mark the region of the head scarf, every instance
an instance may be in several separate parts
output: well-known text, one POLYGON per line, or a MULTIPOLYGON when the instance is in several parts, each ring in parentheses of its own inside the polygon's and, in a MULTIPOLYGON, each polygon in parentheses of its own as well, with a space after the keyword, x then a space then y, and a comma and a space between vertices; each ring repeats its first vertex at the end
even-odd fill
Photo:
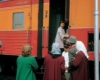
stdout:
POLYGON ((54 54, 61 54, 61 51, 58 43, 53 43, 51 53, 54 54))
POLYGON ((81 51, 84 53, 87 58, 89 57, 87 53, 87 51, 85 47, 85 46, 82 41, 77 41, 76 44, 76 49, 78 50, 77 54, 80 50, 81 51))

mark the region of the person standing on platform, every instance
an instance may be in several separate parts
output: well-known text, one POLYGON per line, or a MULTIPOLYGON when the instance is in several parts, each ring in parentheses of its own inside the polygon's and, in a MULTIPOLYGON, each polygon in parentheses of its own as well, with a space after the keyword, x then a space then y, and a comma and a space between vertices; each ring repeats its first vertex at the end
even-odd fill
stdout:
POLYGON ((67 66, 67 70, 65 72, 65 76, 66 80, 70 80, 70 73, 68 72, 69 64, 69 52, 68 54, 69 46, 68 45, 64 45, 64 52, 62 54, 63 58, 64 56, 65 62, 65 66, 67 66))
POLYGON ((73 36, 68 37, 70 38, 66 40, 67 44, 71 45, 70 46, 70 48, 68 52, 70 52, 68 53, 72 55, 72 57, 70 57, 70 63, 72 59, 72 58, 76 56, 76 50, 77 52, 76 48, 76 44, 77 40, 75 36, 71 35, 73 36))
MULTIPOLYGON (((76 44, 77 40, 75 36, 71 35, 73 36, 68 37, 70 38, 66 40, 66 44, 69 44, 70 46, 70 48, 68 52, 69 56, 69 63, 72 62, 73 57, 77 56, 76 55, 77 50, 76 49, 76 44)), ((72 78, 72 68, 70 67, 70 63, 69 65, 68 71, 70 74, 70 78, 72 78)))
POLYGON ((73 58, 73 60, 70 65, 71 65, 72 69, 73 67, 72 76, 72 80, 89 80, 89 70, 88 61, 88 57, 89 57, 86 51, 86 49, 84 45, 81 41, 77 41, 76 45, 77 53, 76 51, 76 56, 77 57, 73 58))
POLYGON ((43 80, 62 80, 62 75, 65 71, 67 68, 66 66, 65 68, 65 64, 64 57, 61 55, 61 51, 58 43, 53 43, 51 53, 46 55, 44 61, 44 68, 45 70, 44 71, 43 80))
POLYGON ((88 56, 86 48, 82 41, 77 41, 77 40, 75 36, 70 36, 70 38, 66 40, 66 44, 69 44, 70 46, 70 48, 68 52, 70 52, 68 53, 72 55, 72 57, 70 57, 70 63, 72 59, 72 58, 76 56, 77 48, 76 50, 76 45, 79 43, 81 43, 81 47, 84 49, 82 49, 84 53, 87 57, 88 58, 90 56, 88 56))
POLYGON ((56 43, 59 43, 61 51, 61 54, 64 50, 64 43, 63 45, 64 42, 63 41, 64 37, 69 37, 69 35, 65 33, 64 28, 65 24, 64 21, 61 21, 60 23, 60 27, 58 28, 55 40, 56 43))
POLYGON ((30 55, 31 53, 32 48, 31 47, 29 44, 27 44, 23 46, 22 51, 22 55, 17 58, 17 69, 16 80, 36 80, 35 72, 38 68, 38 65, 36 60, 35 57, 34 57, 30 55))

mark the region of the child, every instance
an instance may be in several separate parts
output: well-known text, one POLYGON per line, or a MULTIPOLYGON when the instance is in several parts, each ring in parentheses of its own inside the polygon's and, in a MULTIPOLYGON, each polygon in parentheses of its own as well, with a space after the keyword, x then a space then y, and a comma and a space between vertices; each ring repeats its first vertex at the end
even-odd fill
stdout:
POLYGON ((70 73, 68 73, 69 61, 69 53, 68 55, 69 46, 68 45, 64 45, 64 52, 62 54, 63 58, 64 56, 65 62, 65 66, 67 66, 67 70, 65 72, 65 76, 66 80, 70 80, 70 73))

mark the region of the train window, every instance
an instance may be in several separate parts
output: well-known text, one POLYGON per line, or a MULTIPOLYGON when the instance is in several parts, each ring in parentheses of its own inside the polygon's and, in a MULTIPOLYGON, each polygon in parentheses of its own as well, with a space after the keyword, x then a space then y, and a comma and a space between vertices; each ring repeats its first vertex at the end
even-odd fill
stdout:
POLYGON ((94 51, 94 34, 93 33, 89 33, 88 36, 89 36, 88 39, 89 37, 88 44, 88 51, 94 51))
POLYGON ((23 29, 24 27, 24 12, 17 12, 13 14, 13 29, 23 29))
MULTIPOLYGON (((94 51, 94 33, 89 33, 88 36, 89 40, 88 38, 88 51, 94 51)), ((99 53, 100 51, 100 32, 99 34, 99 53)))

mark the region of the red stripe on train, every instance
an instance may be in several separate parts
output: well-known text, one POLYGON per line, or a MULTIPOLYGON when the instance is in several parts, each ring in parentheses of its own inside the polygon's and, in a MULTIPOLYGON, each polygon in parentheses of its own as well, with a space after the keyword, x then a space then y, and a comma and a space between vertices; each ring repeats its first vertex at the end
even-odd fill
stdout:
POLYGON ((0 42, 1 40, 3 44, 2 48, 3 46, 3 49, 1 49, 0 50, 2 50, 2 54, 7 55, 20 55, 21 53, 22 46, 27 43, 30 43, 33 48, 32 53, 32 55, 37 56, 37 31, 0 31, 0 42))
MULTIPOLYGON (((94 28, 73 28, 75 29, 70 29, 69 32, 70 35, 72 35, 76 36, 77 40, 81 40, 85 45, 88 50, 88 45, 89 41, 88 43, 89 39, 88 41, 89 35, 89 34, 93 34, 94 32, 94 28)), ((89 60, 94 60, 94 52, 88 52, 89 56, 89 60)), ((100 59, 100 53, 99 55, 99 61, 100 59)), ((99 31, 100 33, 100 28, 99 31)))
POLYGON ((2 2, 4 1, 0 2, 0 8, 6 7, 10 7, 17 6, 25 5, 38 4, 39 3, 38 0, 31 0, 33 1, 29 0, 8 0, 10 1, 6 1, 2 2))

